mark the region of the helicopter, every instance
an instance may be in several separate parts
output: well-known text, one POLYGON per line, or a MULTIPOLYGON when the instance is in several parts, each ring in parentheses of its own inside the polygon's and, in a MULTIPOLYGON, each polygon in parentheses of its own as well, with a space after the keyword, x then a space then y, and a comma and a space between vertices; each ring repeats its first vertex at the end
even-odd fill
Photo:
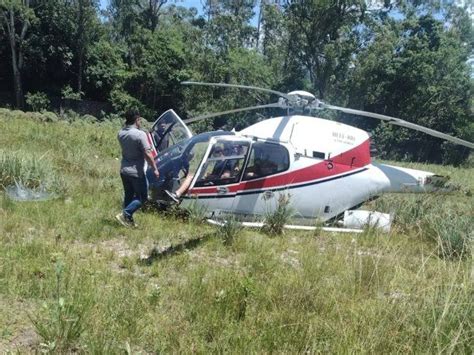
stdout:
POLYGON ((302 224, 310 224, 316 219, 320 221, 336 220, 343 215, 347 216, 365 202, 386 193, 399 192, 431 192, 447 190, 446 183, 449 178, 429 172, 372 162, 370 134, 364 130, 339 122, 306 115, 303 112, 326 109, 379 119, 391 124, 412 129, 474 149, 473 143, 390 116, 331 105, 318 100, 313 94, 305 91, 293 91, 287 94, 273 90, 251 86, 219 83, 184 82, 181 84, 217 87, 227 87, 261 91, 279 96, 278 102, 214 113, 183 120, 171 109, 163 113, 154 123, 147 136, 154 149, 154 157, 161 176, 158 180, 151 171, 147 171, 151 199, 166 207, 172 202, 169 193, 177 190, 184 182, 183 169, 189 185, 181 197, 181 203, 184 207, 195 204, 210 216, 218 214, 231 215, 243 221, 252 221, 276 210, 283 195, 288 195, 296 219, 302 224), (230 131, 215 131, 194 135, 187 124, 212 117, 265 108, 278 108, 288 110, 286 115, 264 119, 238 132, 230 131), (290 115, 289 109, 297 112, 290 115))

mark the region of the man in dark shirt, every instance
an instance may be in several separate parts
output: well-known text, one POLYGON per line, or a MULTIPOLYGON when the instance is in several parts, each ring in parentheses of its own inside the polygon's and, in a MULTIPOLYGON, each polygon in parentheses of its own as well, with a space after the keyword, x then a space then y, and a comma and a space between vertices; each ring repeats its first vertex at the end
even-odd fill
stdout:
POLYGON ((140 130, 141 124, 141 118, 137 110, 131 110, 126 113, 126 118, 125 127, 120 130, 117 137, 119 141, 122 151, 122 156, 120 174, 124 189, 124 200, 122 213, 118 214, 116 218, 123 226, 136 226, 132 215, 140 208, 147 199, 147 183, 144 171, 145 159, 153 170, 155 176, 159 178, 159 172, 151 153, 152 148, 149 144, 145 132, 140 130))

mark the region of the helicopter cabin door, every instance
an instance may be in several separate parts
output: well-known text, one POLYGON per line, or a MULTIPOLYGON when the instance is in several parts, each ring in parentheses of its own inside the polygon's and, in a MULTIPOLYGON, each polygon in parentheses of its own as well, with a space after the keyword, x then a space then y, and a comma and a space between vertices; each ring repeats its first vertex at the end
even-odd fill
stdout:
POLYGON ((239 218, 254 220, 254 215, 263 215, 271 211, 276 208, 280 195, 286 192, 288 183, 291 183, 291 178, 288 172, 290 165, 290 157, 289 152, 285 145, 279 143, 267 141, 255 141, 252 145, 242 177, 237 196, 234 201, 233 208, 234 213, 241 216, 239 218))
POLYGON ((193 136, 192 132, 174 111, 171 109, 163 113, 154 123, 149 133, 148 138, 151 142, 156 150, 159 152, 167 148, 193 136))
POLYGON ((243 171, 250 147, 250 140, 240 137, 227 137, 225 138, 211 139, 206 157, 197 171, 197 177, 193 182, 188 195, 199 199, 201 205, 210 213, 221 213, 232 212, 233 204, 239 190, 243 171))

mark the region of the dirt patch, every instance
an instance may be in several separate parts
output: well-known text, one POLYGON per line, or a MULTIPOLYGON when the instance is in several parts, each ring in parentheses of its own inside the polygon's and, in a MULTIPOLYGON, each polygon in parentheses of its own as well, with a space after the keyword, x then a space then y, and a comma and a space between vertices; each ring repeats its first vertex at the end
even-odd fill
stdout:
POLYGON ((146 257, 154 246, 153 241, 146 242, 132 247, 123 239, 112 239, 96 243, 85 243, 81 241, 75 241, 72 246, 77 246, 79 250, 87 251, 88 252, 92 252, 97 255, 100 255, 110 253, 119 258, 135 258, 140 259, 146 257))
POLYGON ((0 353, 16 352, 21 353, 31 352, 35 352, 40 342, 40 337, 36 333, 33 328, 27 328, 21 330, 18 334, 14 336, 8 344, 4 344, 0 343, 0 353))
POLYGON ((27 315, 34 312, 34 306, 28 302, 21 300, 2 299, 0 302, 0 354, 11 352, 28 353, 35 352, 40 342, 40 337, 36 333, 27 315))
POLYGON ((218 266, 226 268, 235 268, 240 269, 239 260, 235 256, 229 257, 224 258, 216 255, 210 255, 206 252, 202 250, 194 250, 189 253, 190 258, 196 260, 200 262, 204 262, 210 265, 214 266, 218 266))
POLYGON ((150 244, 141 244, 137 245, 135 249, 133 249, 122 239, 113 239, 105 241, 98 244, 98 248, 108 251, 112 252, 120 258, 127 257, 135 257, 140 258, 145 255, 149 252, 153 245, 150 240, 150 244))

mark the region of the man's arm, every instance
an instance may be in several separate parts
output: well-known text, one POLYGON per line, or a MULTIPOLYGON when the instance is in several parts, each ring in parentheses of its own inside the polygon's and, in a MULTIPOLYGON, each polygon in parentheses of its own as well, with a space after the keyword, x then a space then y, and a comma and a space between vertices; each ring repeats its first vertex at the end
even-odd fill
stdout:
POLYGON ((159 177, 159 172, 153 157, 151 153, 152 149, 152 148, 149 143, 145 132, 141 131, 140 140, 141 150, 143 151, 144 157, 148 164, 148 165, 152 167, 154 173, 157 178, 159 177))
POLYGON ((156 164, 150 151, 145 149, 144 154, 145 159, 149 165, 150 166, 153 168, 154 173, 157 178, 159 178, 159 172, 157 168, 156 164))

